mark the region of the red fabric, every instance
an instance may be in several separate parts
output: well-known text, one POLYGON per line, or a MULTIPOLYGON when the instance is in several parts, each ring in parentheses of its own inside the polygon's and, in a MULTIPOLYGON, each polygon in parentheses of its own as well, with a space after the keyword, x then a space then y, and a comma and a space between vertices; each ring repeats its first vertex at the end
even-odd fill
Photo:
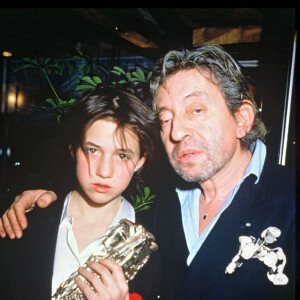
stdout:
POLYGON ((142 300, 142 298, 139 294, 135 293, 131 293, 133 294, 129 294, 129 300, 142 300))

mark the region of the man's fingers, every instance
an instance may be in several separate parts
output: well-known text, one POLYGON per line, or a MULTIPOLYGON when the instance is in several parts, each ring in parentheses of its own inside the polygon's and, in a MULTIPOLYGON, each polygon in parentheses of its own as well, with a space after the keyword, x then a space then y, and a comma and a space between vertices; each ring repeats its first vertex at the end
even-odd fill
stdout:
POLYGON ((7 214, 8 216, 8 210, 3 214, 2 219, 3 226, 8 236, 12 239, 16 238, 15 237, 15 233, 11 226, 11 224, 9 220, 7 214))
POLYGON ((15 226, 17 229, 16 224, 12 223, 16 219, 18 223, 22 230, 26 229, 27 227, 27 220, 25 214, 25 212, 31 211, 34 207, 35 205, 34 201, 33 203, 23 202, 27 199, 22 198, 22 201, 20 201, 21 197, 24 197, 24 194, 18 196, 17 197, 16 195, 15 200, 11 206, 8 210, 8 218, 11 223, 11 225, 14 229, 15 226))
POLYGON ((36 201, 39 207, 43 208, 48 206, 53 202, 57 200, 57 197, 55 193, 51 191, 46 191, 38 197, 36 201))
POLYGON ((28 190, 23 192, 22 194, 15 197, 14 201, 10 207, 3 215, 1 219, 0 226, 0 233, 1 237, 5 237, 5 233, 3 231, 5 230, 7 234, 12 238, 16 237, 20 238, 22 235, 22 230, 27 229, 27 219, 25 213, 32 210, 37 202, 40 207, 46 207, 57 199, 57 195, 53 192, 40 189, 41 190, 28 190))
POLYGON ((57 199, 56 195, 54 192, 42 190, 30 190, 24 192, 19 196, 16 197, 15 201, 12 206, 13 209, 15 213, 17 219, 20 225, 23 230, 27 228, 27 219, 25 215, 25 212, 29 212, 30 211, 34 208, 36 201, 39 207, 46 207, 51 203, 57 199))
POLYGON ((1 217, 0 220, 0 234, 1 238, 5 238, 6 234, 5 230, 4 229, 3 223, 1 217))

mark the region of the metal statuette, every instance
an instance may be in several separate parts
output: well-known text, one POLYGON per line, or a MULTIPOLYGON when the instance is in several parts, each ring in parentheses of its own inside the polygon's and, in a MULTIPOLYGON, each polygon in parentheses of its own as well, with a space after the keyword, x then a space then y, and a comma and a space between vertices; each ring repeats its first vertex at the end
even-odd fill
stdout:
MULTIPOLYGON (((96 249, 87 261, 97 261, 104 258, 108 258, 118 263, 123 269, 127 281, 132 280, 140 269, 147 263, 152 253, 158 249, 158 247, 153 236, 150 232, 147 232, 143 226, 135 224, 126 219, 121 219, 117 225, 111 227, 107 232, 100 240, 96 249)), ((75 282, 75 278, 78 276, 93 289, 89 282, 77 272, 72 273, 68 279, 62 283, 50 300, 64 300, 87 299, 85 297, 75 282)), ((92 270, 85 264, 83 267, 95 274, 100 278, 99 275, 92 270)))

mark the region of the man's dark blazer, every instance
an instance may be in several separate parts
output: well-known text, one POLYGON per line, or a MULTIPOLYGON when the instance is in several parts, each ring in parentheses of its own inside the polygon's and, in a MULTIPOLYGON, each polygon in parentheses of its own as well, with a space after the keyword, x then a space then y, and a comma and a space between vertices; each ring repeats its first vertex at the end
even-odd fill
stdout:
POLYGON ((252 175, 244 181, 230 206, 221 216, 188 268, 186 264, 188 252, 183 230, 179 201, 176 191, 166 190, 157 197, 154 215, 155 219, 153 231, 162 252, 162 261, 164 270, 161 293, 161 299, 186 299, 190 300, 197 299, 212 299, 217 300, 222 299, 259 299, 263 300, 274 299, 295 299, 295 252, 296 238, 295 231, 296 227, 295 220, 295 195, 296 191, 294 174, 290 173, 283 167, 266 161, 259 182, 255 184, 256 177, 252 175), (230 275, 225 273, 225 269, 239 250, 239 236, 252 236, 258 239, 263 231, 270 226, 275 226, 281 230, 281 235, 274 244, 267 245, 272 249, 280 246, 288 259, 284 271, 290 280, 287 286, 276 286, 268 280, 267 275, 268 268, 259 259, 251 259, 246 261, 230 275), (247 227, 245 223, 249 223, 252 225, 247 227))
MULTIPOLYGON (((51 296, 51 286, 53 269, 53 265, 56 243, 58 228, 64 201, 64 197, 59 196, 57 201, 56 201, 48 207, 43 209, 37 207, 31 212, 27 214, 28 222, 28 227, 25 231, 21 239, 10 240, 10 238, 0 239, 0 299, 19 300, 41 300, 45 299, 49 300, 51 296)), ((160 274, 158 256, 155 252, 148 262, 148 263, 136 276, 133 280, 129 282, 130 293, 139 293, 143 298, 143 300, 151 300, 156 298, 157 292, 155 287, 159 287, 160 274)), ((142 225, 142 221, 137 214, 137 223, 142 225)), ((148 227, 146 220, 144 227, 148 227)))

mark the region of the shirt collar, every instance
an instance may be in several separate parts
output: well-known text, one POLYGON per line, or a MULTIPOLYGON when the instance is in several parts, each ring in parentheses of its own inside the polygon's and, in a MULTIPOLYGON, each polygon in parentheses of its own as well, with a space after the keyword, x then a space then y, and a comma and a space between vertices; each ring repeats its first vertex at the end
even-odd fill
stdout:
MULTIPOLYGON (((110 226, 116 225, 122 218, 125 218, 134 223, 135 223, 135 212, 133 207, 123 196, 122 199, 122 203, 110 226)), ((72 219, 72 216, 69 210, 70 200, 70 196, 72 192, 70 192, 65 198, 64 204, 62 212, 60 223, 65 219, 67 218, 72 219)))
POLYGON ((70 196, 72 192, 70 192, 65 198, 65 199, 64 203, 61 217, 60 222, 61 223, 64 219, 68 217, 68 216, 71 217, 71 215, 69 211, 70 196))
POLYGON ((264 143, 260 140, 258 138, 258 140, 250 145, 250 150, 252 154, 252 157, 250 161, 242 178, 242 181, 251 174, 255 175, 257 179, 256 179, 255 183, 256 185, 259 181, 260 177, 263 167, 265 161, 266 153, 266 147, 264 143))

